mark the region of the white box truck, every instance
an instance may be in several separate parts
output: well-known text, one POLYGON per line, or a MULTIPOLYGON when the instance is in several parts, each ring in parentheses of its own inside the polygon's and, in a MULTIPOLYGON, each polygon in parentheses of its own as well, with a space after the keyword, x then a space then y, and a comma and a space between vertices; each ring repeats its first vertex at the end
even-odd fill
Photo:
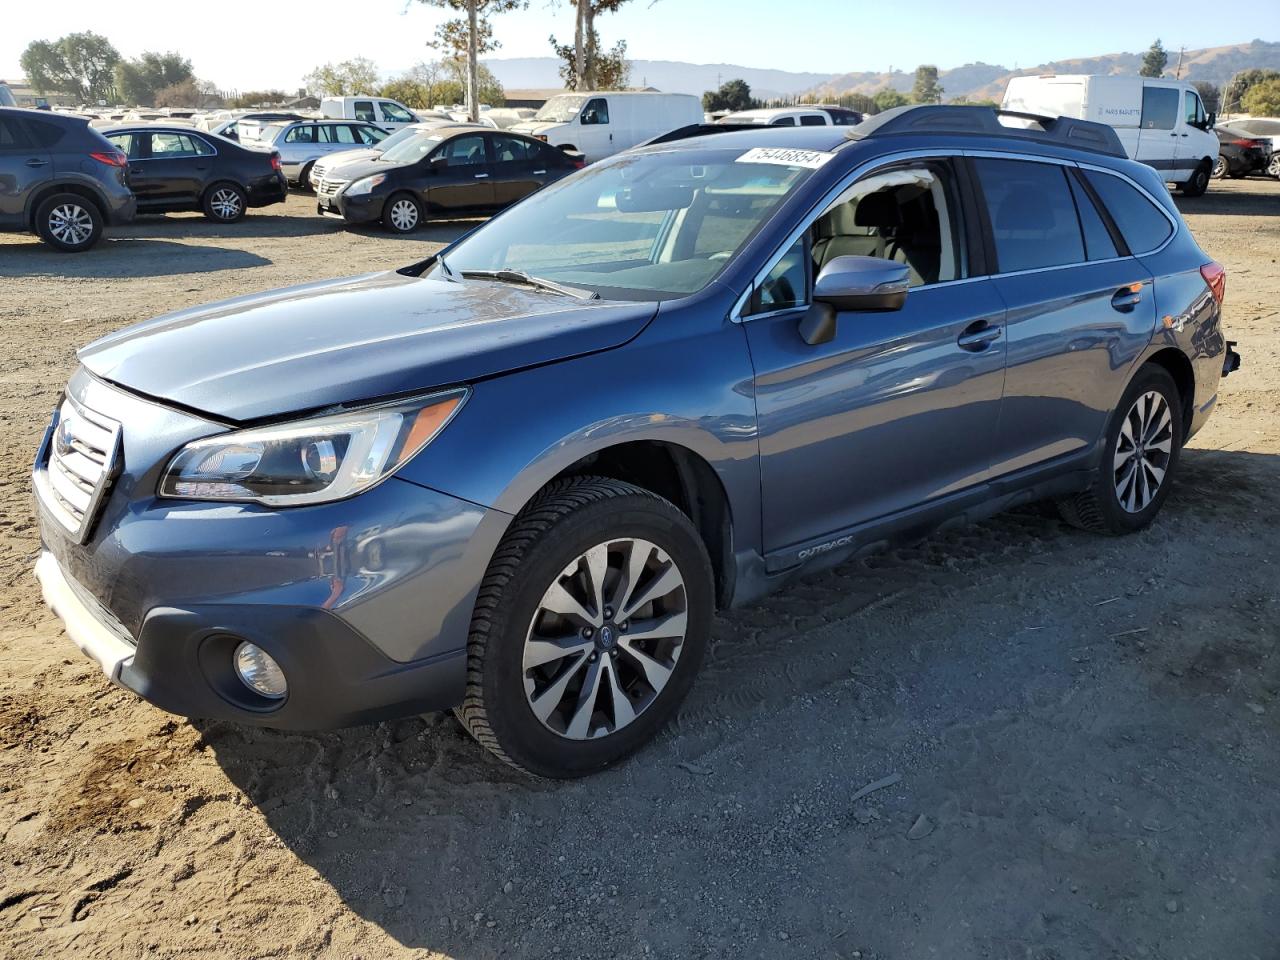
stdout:
POLYGON ((567 93, 550 98, 532 119, 511 126, 509 130, 527 134, 555 146, 581 152, 590 163, 629 148, 668 131, 704 121, 701 103, 694 95, 639 91, 594 91, 587 93, 567 93))
POLYGON ((1187 82, 1165 79, 1104 75, 1043 75, 1015 77, 1009 83, 1002 102, 1003 109, 1052 116, 1062 116, 1106 123, 1116 131, 1129 156, 1158 170, 1167 182, 1175 184, 1185 196, 1199 196, 1205 192, 1220 145, 1213 128, 1214 117, 1207 115, 1196 89, 1187 82))
POLYGON ((369 122, 391 132, 417 122, 418 116, 406 106, 394 100, 366 95, 322 98, 320 105, 321 114, 324 118, 355 120, 369 122))

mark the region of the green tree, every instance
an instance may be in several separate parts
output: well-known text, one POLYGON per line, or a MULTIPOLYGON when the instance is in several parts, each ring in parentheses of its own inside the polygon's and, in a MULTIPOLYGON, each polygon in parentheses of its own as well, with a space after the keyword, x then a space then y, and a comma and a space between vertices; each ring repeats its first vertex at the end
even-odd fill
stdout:
POLYGON ((243 92, 230 100, 228 106, 241 109, 267 106, 284 102, 292 98, 285 92, 277 89, 269 89, 243 92))
POLYGON ((1241 110, 1244 97, 1253 85, 1270 80, 1280 78, 1280 72, 1274 70, 1254 68, 1236 72, 1222 93, 1221 112, 1233 112, 1241 110))
POLYGON ((222 106, 223 101, 210 84, 200 81, 193 77, 189 78, 161 88, 155 92, 152 104, 158 107, 185 107, 203 109, 222 106))
POLYGON ((113 73, 117 95, 126 103, 149 105, 154 104, 156 94, 161 89, 183 83, 194 78, 191 61, 174 52, 165 53, 145 52, 139 57, 131 60, 123 60, 115 65, 113 73))
POLYGON ((734 112, 753 108, 759 104, 752 96, 749 85, 743 79, 734 79, 724 83, 717 91, 708 91, 704 93, 702 99, 704 110, 708 112, 721 111, 727 111, 734 112))
POLYGON ((20 58, 20 64, 36 93, 59 92, 75 96, 86 102, 113 98, 113 69, 120 59, 120 55, 106 37, 90 32, 69 34, 54 41, 34 41, 27 46, 20 58))
POLYGON ((471 120, 478 120, 481 99, 480 54, 497 48, 499 44, 494 37, 490 17, 527 7, 527 0, 419 0, 422 4, 465 14, 446 22, 436 29, 435 39, 429 44, 442 51, 448 60, 462 59, 465 64, 464 73, 468 115, 471 120))
POLYGON ((1160 39, 1156 39, 1142 58, 1142 64, 1139 72, 1141 77, 1158 78, 1162 76, 1168 61, 1168 55, 1160 39))
POLYGON ((587 46, 589 61, 587 86, 578 86, 581 81, 575 67, 576 55, 574 46, 558 44, 554 35, 549 38, 557 56, 561 57, 559 72, 566 89, 573 90, 608 90, 626 88, 630 78, 630 64, 626 57, 626 40, 619 41, 610 51, 600 51, 598 33, 593 30, 587 46))
POLYGON ((316 68, 303 78, 304 85, 314 96, 348 96, 369 93, 379 85, 376 65, 368 58, 358 57, 338 63, 326 63, 316 68))
POLYGON ((1270 117, 1280 116, 1280 77, 1261 81, 1251 86, 1244 96, 1242 102, 1243 109, 1253 116, 1270 117))
POLYGON ((1192 85, 1197 91, 1207 113, 1216 113, 1220 110, 1221 93, 1219 87, 1209 81, 1193 81, 1192 85))
POLYGON ((880 112, 909 104, 913 101, 904 94, 891 88, 887 87, 874 94, 873 100, 879 113, 880 112))
POLYGON ((980 106, 999 107, 1000 105, 997 101, 990 99, 971 99, 962 96, 948 101, 952 105, 961 105, 980 106))
POLYGON ((937 67, 933 65, 922 65, 917 67, 911 98, 913 102, 921 104, 932 104, 941 103, 944 92, 944 88, 939 84, 937 67))

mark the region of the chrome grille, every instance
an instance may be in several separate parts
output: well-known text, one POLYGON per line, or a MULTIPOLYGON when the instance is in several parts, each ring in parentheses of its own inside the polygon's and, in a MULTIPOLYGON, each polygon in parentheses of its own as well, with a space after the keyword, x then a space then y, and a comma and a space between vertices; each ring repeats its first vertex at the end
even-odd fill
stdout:
POLYGON ((47 445, 44 459, 36 471, 36 489, 41 501, 53 516, 81 543, 87 539, 97 511, 113 477, 120 443, 121 424, 84 407, 68 397, 58 408, 47 445))
POLYGON ((347 182, 346 180, 334 179, 322 179, 319 184, 317 191, 317 196, 328 197, 335 196, 347 182))

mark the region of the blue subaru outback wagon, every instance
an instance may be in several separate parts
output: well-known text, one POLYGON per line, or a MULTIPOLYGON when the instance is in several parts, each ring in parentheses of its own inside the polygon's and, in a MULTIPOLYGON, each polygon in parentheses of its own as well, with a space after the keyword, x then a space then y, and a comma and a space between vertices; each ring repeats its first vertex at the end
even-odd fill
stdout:
POLYGON ((1149 525, 1168 493, 1183 444, 1211 415, 1222 375, 1239 363, 1219 324, 1225 272, 1198 248, 1155 171, 1128 160, 1109 127, 967 107, 916 107, 886 112, 854 128, 765 129, 693 136, 620 154, 549 186, 421 264, 221 302, 137 324, 84 348, 33 469, 43 543, 35 573, 70 637, 113 681, 172 713, 289 728, 324 728, 452 707, 469 732, 505 761, 542 776, 579 776, 620 758, 652 737, 690 689, 706 646, 714 609, 756 599, 794 576, 937 528, 1032 500, 1055 499, 1068 522, 1111 535, 1149 525))

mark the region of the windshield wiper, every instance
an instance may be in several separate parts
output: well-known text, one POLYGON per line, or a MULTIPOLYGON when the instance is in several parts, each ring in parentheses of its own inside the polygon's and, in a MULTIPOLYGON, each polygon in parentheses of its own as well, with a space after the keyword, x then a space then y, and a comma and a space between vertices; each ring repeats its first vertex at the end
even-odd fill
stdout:
POLYGON ((460 278, 447 263, 443 255, 436 255, 435 263, 439 267, 442 278, 450 282, 457 283, 461 282, 460 278))
POLYGON ((581 299, 597 299, 601 296, 597 292, 558 283, 554 281, 534 276, 519 270, 505 268, 497 270, 463 270, 460 275, 465 278, 488 279, 511 283, 516 283, 543 289, 563 295, 581 299))

